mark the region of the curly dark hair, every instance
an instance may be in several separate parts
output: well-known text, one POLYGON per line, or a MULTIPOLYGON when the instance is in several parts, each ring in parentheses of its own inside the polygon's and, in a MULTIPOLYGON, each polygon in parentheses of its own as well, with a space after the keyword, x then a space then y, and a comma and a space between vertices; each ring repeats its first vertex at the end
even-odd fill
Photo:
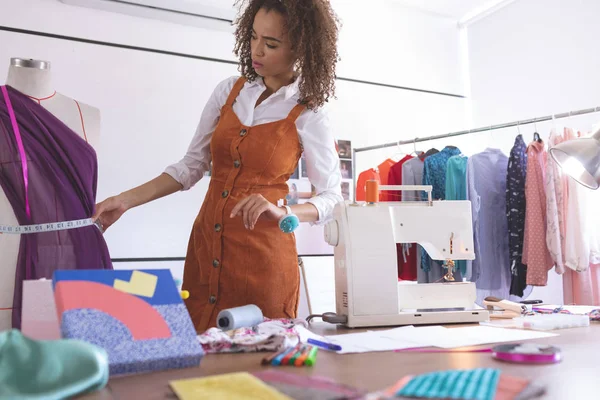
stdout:
POLYGON ((240 7, 240 15, 236 22, 237 27, 235 32, 236 44, 233 52, 239 57, 239 69, 242 75, 251 82, 258 76, 252 65, 251 46, 252 30, 255 16, 262 7, 267 11, 273 10, 283 15, 286 21, 285 27, 292 45, 292 49, 298 56, 296 66, 301 75, 301 81, 299 82, 300 102, 311 109, 316 109, 324 105, 330 98, 335 96, 335 70, 339 57, 337 49, 338 29, 339 21, 328 0, 237 0, 235 4, 240 7))

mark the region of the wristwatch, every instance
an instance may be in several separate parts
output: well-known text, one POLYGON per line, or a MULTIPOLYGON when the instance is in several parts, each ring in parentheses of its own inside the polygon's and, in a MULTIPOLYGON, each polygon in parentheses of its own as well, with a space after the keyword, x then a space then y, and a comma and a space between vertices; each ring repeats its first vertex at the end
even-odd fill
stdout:
POLYGON ((296 230, 299 225, 299 220, 297 216, 293 214, 290 207, 286 205, 282 205, 286 210, 286 215, 280 218, 278 223, 281 230, 285 233, 291 233, 296 230))

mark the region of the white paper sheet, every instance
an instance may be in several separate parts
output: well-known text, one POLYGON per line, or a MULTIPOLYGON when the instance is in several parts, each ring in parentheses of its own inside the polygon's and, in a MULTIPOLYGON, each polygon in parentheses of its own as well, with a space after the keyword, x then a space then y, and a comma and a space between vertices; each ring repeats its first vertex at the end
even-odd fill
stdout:
POLYGON ((401 328, 382 331, 380 332, 383 337, 410 342, 416 345, 412 347, 428 347, 435 346, 439 337, 445 335, 447 329, 441 326, 427 326, 425 327, 410 327, 414 329, 407 329, 401 328))
MULTIPOLYGON (((327 336, 326 339, 331 342, 340 345, 342 349, 339 354, 372 352, 391 351, 419 347, 419 344, 394 335, 386 336, 384 331, 370 331, 362 333, 348 334, 341 335, 327 336)), ((411 326, 405 328, 414 328, 411 326)))
MULTIPOLYGON (((467 347, 488 344, 508 342, 513 342, 557 336, 559 334, 527 330, 507 329, 499 327, 479 326, 452 328, 447 328, 438 326, 416 328, 412 331, 398 331, 394 334, 395 338, 409 340, 418 343, 423 347, 431 346, 448 349, 452 348, 467 347)), ((390 335, 389 330, 386 335, 390 335)))
POLYGON ((408 340, 404 339, 398 334, 390 334, 386 335, 386 333, 391 331, 414 330, 414 326, 407 326, 390 330, 376 331, 371 331, 336 335, 322 336, 317 335, 309 331, 302 327, 297 327, 300 336, 300 340, 305 343, 310 338, 339 345, 343 350, 336 352, 340 354, 374 352, 400 350, 409 348, 421 347, 421 344, 408 340))
POLYGON ((297 328, 300 334, 301 341, 305 342, 310 338, 340 345, 343 349, 337 353, 342 354, 400 350, 424 347, 435 347, 447 349, 508 342, 514 342, 558 336, 558 334, 531 330, 509 329, 499 327, 477 326, 450 328, 439 326, 416 327, 410 326, 387 330, 325 336, 319 336, 301 327, 297 328))

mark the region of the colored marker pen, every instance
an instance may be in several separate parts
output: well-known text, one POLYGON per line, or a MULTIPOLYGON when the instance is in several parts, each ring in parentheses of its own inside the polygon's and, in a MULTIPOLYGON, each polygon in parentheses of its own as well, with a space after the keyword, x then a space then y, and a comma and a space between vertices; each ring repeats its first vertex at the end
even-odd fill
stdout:
POLYGON ((285 355, 281 361, 281 365, 288 365, 288 364, 290 360, 296 353, 300 347, 300 344, 299 344, 293 348, 292 351, 285 355))
POLYGON ((306 345, 298 347, 296 352, 290 360, 289 359, 288 365, 295 365, 296 362, 306 350, 306 345))
POLYGON ((330 343, 320 341, 310 338, 309 338, 307 342, 314 345, 322 348, 327 350, 336 351, 341 351, 342 347, 338 345, 330 343))
POLYGON ((289 353, 295 350, 295 347, 289 347, 283 352, 275 357, 272 361, 272 365, 276 366, 280 365, 283 358, 289 353))
POLYGON ((310 352, 306 360, 305 361, 305 365, 309 366, 313 366, 315 364, 316 360, 317 353, 318 351, 318 347, 313 347, 310 352))
POLYGON ((302 352, 299 357, 298 357, 294 363, 295 367, 299 367, 303 366, 313 346, 308 345, 303 348, 302 352))

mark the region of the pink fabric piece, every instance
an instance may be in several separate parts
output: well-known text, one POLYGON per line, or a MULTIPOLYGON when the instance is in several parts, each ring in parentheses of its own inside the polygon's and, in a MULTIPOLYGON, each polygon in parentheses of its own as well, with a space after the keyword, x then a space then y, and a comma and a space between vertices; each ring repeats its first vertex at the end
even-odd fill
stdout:
POLYGON ((161 314, 147 302, 139 297, 119 290, 105 284, 91 281, 70 281, 64 280, 56 283, 54 291, 57 313, 62 320, 62 314, 68 311, 78 309, 90 309, 102 312, 119 321, 129 330, 133 340, 167 339, 173 337, 169 326, 161 314))
POLYGON ((548 272, 554 265, 546 244, 546 206, 545 181, 545 170, 547 159, 547 154, 544 147, 544 143, 535 141, 528 146, 528 161, 525 187, 526 201, 526 214, 523 253, 522 262, 527 265, 527 284, 534 286, 546 286, 548 277, 548 272))
POLYGON ((563 275, 563 293, 565 305, 583 305, 600 306, 600 264, 592 265, 585 271, 579 272, 569 269, 567 269, 563 275))
POLYGON ((59 323, 56 310, 53 289, 51 280, 48 279, 44 280, 25 280, 23 283, 23 298, 22 309, 21 330, 24 335, 35 340, 57 340, 61 338, 59 323))

